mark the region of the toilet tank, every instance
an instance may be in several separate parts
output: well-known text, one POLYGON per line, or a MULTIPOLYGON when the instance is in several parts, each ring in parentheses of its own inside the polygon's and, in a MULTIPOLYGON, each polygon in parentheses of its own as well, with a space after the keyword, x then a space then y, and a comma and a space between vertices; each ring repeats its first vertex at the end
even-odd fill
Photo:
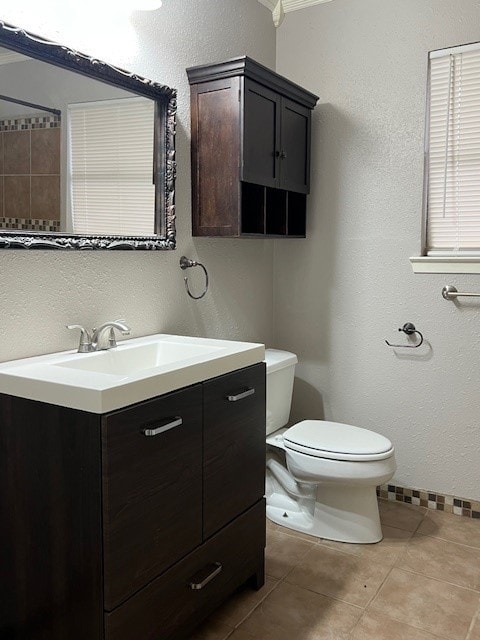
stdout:
POLYGON ((295 369, 298 359, 296 355, 292 353, 284 351, 272 349, 265 350, 266 374, 266 431, 267 435, 283 427, 288 423, 290 414, 295 369))

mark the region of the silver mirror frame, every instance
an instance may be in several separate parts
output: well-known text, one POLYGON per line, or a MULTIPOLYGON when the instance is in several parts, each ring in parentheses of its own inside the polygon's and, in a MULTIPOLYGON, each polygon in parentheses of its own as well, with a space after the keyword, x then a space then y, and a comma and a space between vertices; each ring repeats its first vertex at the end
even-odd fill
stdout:
POLYGON ((154 173, 157 177, 155 223, 157 235, 149 236, 86 236, 62 234, 42 234, 0 230, 0 249, 67 249, 90 250, 98 249, 163 250, 175 249, 175 186, 176 170, 175 147, 177 100, 176 90, 122 69, 31 33, 0 20, 0 45, 28 56, 104 82, 152 99, 156 101, 155 130, 155 150, 154 173))

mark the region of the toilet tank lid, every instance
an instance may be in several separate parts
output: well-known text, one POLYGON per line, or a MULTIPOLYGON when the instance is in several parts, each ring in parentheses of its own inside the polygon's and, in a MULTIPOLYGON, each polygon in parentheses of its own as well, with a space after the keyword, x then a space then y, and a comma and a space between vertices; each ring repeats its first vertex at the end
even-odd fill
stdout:
POLYGON ((281 369, 288 367, 293 366, 298 363, 298 359, 296 355, 290 352, 280 350, 272 349, 266 349, 265 354, 265 358, 267 373, 268 374, 281 369))

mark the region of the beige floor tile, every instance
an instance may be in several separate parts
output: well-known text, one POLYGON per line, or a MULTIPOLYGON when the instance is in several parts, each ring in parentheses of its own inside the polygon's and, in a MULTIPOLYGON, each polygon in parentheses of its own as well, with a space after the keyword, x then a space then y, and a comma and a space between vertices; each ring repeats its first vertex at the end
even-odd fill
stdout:
POLYGON ((352 633, 351 640, 437 640, 438 636, 416 629, 408 625, 373 612, 367 612, 352 633))
POLYGON ((392 527, 382 526, 384 538, 381 542, 374 544, 353 544, 337 542, 322 539, 318 540, 321 545, 360 557, 366 558, 386 564, 393 565, 399 556, 405 551, 407 544, 411 538, 412 532, 392 527))
POLYGON ((189 640, 225 640, 229 637, 233 630, 233 628, 231 627, 211 619, 209 619, 198 628, 193 634, 189 636, 189 640))
POLYGON ((418 527, 427 511, 426 508, 413 505, 407 505, 403 503, 383 500, 378 500, 379 504, 380 518, 382 525, 402 529, 407 531, 414 532, 418 527))
POLYGON ((394 568, 383 585, 370 607, 370 610, 408 624, 420 629, 450 640, 464 640, 473 616, 478 608, 478 593, 476 592, 394 568))
POLYGON ((433 510, 429 510, 424 520, 421 524, 418 530, 419 533, 444 539, 478 548, 480 548, 480 519, 473 519, 433 510))
POLYGON ((240 624, 267 595, 278 585, 278 581, 267 576, 264 586, 258 592, 247 586, 240 589, 218 610, 213 615, 213 619, 221 623, 234 627, 240 624))
POLYGON ((278 525, 267 518, 266 519, 266 529, 267 535, 272 532, 277 531, 278 531, 279 527, 278 525))
POLYGON ((408 545, 404 554, 397 560, 396 567, 419 573, 429 577, 449 582, 472 589, 480 590, 480 550, 475 549, 440 539, 421 535, 417 532, 408 545))
POLYGON ((480 611, 479 611, 476 618, 473 622, 469 633, 466 640, 480 640, 480 611))
POLYGON ((266 560, 266 574, 274 578, 280 579, 285 577, 303 558, 315 545, 314 544, 296 537, 287 535, 278 531, 274 531, 269 533, 267 537, 266 560))
POLYGON ((390 570, 391 565, 374 562, 369 558, 357 557, 353 555, 340 552, 318 544, 305 557, 286 578, 287 582, 324 595, 339 599, 354 605, 365 607, 376 593, 390 570))
POLYGON ((293 585, 282 583, 261 603, 239 628, 239 632, 251 635, 232 635, 233 640, 247 640, 251 637, 263 640, 329 640, 346 640, 361 616, 363 610, 348 604, 339 602, 315 593, 301 589, 293 585))
POLYGON ((261 640, 259 636, 253 636, 250 634, 240 629, 236 629, 228 638, 228 640, 261 640))
POLYGON ((267 534, 270 532, 275 531, 296 537, 313 543, 316 543, 321 540, 318 537, 309 535, 305 533, 293 530, 281 525, 274 523, 267 518, 267 534))

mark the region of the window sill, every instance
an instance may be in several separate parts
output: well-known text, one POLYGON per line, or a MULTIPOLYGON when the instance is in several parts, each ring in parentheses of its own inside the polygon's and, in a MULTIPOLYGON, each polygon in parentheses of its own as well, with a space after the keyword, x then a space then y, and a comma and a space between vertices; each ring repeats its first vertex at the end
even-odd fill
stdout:
POLYGON ((411 257, 410 260, 414 273, 447 274, 480 274, 480 256, 468 256, 458 257, 444 256, 440 257, 428 256, 422 257, 411 257))

